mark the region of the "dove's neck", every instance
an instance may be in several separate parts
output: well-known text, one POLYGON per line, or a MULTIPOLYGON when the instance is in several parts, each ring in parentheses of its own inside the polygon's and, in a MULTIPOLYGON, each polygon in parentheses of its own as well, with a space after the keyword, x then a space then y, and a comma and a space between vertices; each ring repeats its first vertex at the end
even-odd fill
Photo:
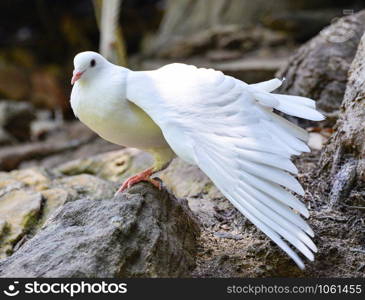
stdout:
POLYGON ((71 97, 71 106, 76 116, 80 115, 84 109, 92 108, 98 110, 100 114, 104 113, 115 105, 121 106, 125 105, 127 101, 126 96, 126 79, 130 71, 128 69, 108 63, 105 67, 99 70, 99 72, 88 77, 82 78, 76 82, 72 90, 71 97))

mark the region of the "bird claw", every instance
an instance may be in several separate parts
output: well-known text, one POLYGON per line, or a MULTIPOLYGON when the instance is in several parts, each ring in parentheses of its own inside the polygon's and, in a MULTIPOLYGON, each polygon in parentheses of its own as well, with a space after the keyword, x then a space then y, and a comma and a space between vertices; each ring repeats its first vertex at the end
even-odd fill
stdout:
POLYGON ((150 182, 152 184, 160 190, 163 188, 162 180, 158 177, 152 178, 149 177, 152 175, 152 169, 148 169, 148 170, 142 172, 129 178, 125 181, 124 182, 115 194, 115 196, 136 184, 142 181, 150 182))

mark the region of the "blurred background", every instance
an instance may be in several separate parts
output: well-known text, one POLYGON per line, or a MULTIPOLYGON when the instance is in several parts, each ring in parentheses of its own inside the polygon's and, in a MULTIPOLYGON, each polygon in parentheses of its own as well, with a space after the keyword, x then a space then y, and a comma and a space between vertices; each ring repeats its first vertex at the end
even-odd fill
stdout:
MULTIPOLYGON (((153 68, 172 61, 188 61, 200 65, 214 66, 249 82, 270 78, 297 46, 314 36, 324 27, 343 15, 353 13, 364 5, 362 0, 278 0, 274 1, 266 0, 251 1, 243 0, 181 0, 177 1, 159 0, 125 0, 120 2, 120 12, 117 20, 125 49, 127 65, 131 68, 153 68)), ((69 80, 72 72, 72 57, 80 51, 90 50, 99 51, 98 11, 96 3, 102 1, 82 0, 75 1, 67 0, 15 0, 0 2, 0 96, 4 99, 28 101, 38 107, 53 109, 59 108, 67 115, 70 110, 68 102, 70 90, 69 80)))
MULTIPOLYGON (((272 78, 299 46, 318 34, 325 27, 342 17, 354 14, 365 6, 362 0, 275 0, 181 0, 177 1, 169 0, 80 0, 76 1, 66 0, 0 1, 0 146, 12 146, 27 142, 34 142, 44 140, 74 118, 69 105, 69 97, 71 89, 70 80, 73 68, 73 56, 79 52, 87 50, 100 51, 112 61, 134 69, 152 69, 171 62, 183 62, 217 69, 250 83, 272 78)), ((14 163, 6 154, 3 160, 0 152, 0 169, 10 170, 18 166, 23 159, 16 159, 14 163)), ((13 154, 14 148, 10 148, 5 152, 13 154)), ((43 153, 30 156, 43 157, 43 153)))

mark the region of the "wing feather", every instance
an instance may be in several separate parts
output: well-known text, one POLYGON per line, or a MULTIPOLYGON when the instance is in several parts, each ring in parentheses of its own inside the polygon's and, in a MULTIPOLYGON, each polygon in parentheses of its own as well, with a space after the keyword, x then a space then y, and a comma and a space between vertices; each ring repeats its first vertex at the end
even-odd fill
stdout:
POLYGON ((301 216, 308 217, 309 213, 305 205, 286 189, 289 189, 303 196, 304 191, 300 184, 290 173, 297 174, 298 170, 290 160, 290 156, 310 151, 305 143, 308 138, 307 132, 274 113, 273 108, 289 114, 313 120, 319 120, 324 117, 315 110, 315 104, 313 100, 302 97, 275 94, 269 93, 280 85, 282 81, 275 79, 261 83, 250 85, 212 69, 201 69, 181 64, 171 64, 155 71, 145 72, 134 72, 128 82, 127 95, 128 99, 143 108, 160 127, 169 145, 179 156, 197 164, 215 184, 222 193, 235 207, 268 236, 297 263, 300 268, 305 268, 302 260, 287 243, 289 243, 310 260, 315 259, 313 254, 317 249, 310 237, 314 235, 313 231, 301 216))

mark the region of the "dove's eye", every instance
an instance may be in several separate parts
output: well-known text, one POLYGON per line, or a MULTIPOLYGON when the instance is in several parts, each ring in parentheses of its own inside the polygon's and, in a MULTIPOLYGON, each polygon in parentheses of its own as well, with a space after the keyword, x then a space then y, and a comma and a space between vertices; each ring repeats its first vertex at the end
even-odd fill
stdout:
POLYGON ((93 67, 94 67, 96 63, 95 59, 92 59, 90 62, 90 66, 93 67))

